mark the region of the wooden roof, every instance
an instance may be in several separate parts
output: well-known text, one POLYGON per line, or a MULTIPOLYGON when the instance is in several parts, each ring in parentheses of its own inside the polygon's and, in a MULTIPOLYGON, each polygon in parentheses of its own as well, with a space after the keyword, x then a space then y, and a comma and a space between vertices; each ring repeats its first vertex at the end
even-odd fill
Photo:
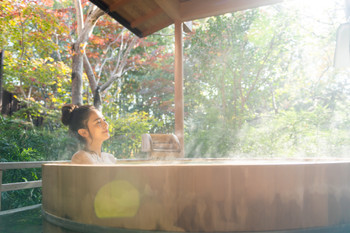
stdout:
POLYGON ((89 0, 93 3, 106 12, 112 17, 139 37, 144 37, 162 29, 172 24, 176 21, 184 22, 193 20, 227 13, 277 3, 283 0, 89 0))

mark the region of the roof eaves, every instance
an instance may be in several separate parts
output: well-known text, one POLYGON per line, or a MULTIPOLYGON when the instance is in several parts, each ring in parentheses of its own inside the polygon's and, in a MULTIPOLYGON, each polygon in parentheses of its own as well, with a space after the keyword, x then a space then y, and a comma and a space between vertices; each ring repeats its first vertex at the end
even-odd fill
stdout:
POLYGON ((124 18, 114 11, 112 12, 109 10, 108 5, 101 0, 88 0, 90 1, 113 18, 137 36, 141 38, 144 37, 143 32, 139 30, 136 28, 132 28, 129 22, 124 18))

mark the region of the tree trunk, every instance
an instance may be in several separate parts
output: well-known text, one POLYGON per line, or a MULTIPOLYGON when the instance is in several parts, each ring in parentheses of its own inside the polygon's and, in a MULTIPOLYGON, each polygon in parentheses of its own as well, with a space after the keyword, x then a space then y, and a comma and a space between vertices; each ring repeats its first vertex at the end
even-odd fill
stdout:
POLYGON ((101 113, 102 111, 102 99, 100 93, 100 87, 97 87, 94 92, 93 99, 94 97, 94 101, 93 101, 95 108, 97 108, 101 113))
POLYGON ((102 98, 101 94, 109 89, 114 82, 124 74, 128 70, 127 65, 128 57, 137 40, 136 36, 127 44, 121 46, 118 55, 116 65, 106 82, 99 86, 99 82, 96 78, 88 58, 85 53, 85 47, 91 33, 97 21, 104 13, 103 11, 93 5, 92 4, 87 12, 85 23, 83 21, 81 4, 81 0, 75 0, 75 6, 77 14, 78 36, 77 40, 72 47, 73 53, 72 76, 72 103, 74 104, 83 105, 82 96, 82 89, 83 83, 82 79, 83 71, 85 71, 89 80, 90 87, 94 100, 94 106, 101 111, 102 109, 102 98))
POLYGON ((83 105, 82 90, 83 81, 82 79, 83 71, 83 67, 85 48, 87 42, 97 21, 105 13, 100 9, 92 5, 91 5, 88 11, 85 22, 83 22, 81 0, 75 0, 75 6, 77 14, 78 36, 77 40, 72 46, 73 57, 72 64, 72 104, 83 105))
POLYGON ((81 51, 80 50, 79 45, 75 43, 72 48, 74 55, 73 54, 72 71, 72 102, 73 104, 82 105, 83 101, 82 100, 82 87, 83 83, 82 79, 83 69, 83 55, 81 51))
POLYGON ((275 93, 274 95, 274 91, 271 87, 272 100, 273 108, 276 116, 278 113, 278 107, 276 102, 275 93))
POLYGON ((84 70, 88 78, 91 91, 94 93, 97 87, 98 83, 94 74, 93 70, 89 61, 86 54, 84 54, 83 57, 83 64, 84 70))

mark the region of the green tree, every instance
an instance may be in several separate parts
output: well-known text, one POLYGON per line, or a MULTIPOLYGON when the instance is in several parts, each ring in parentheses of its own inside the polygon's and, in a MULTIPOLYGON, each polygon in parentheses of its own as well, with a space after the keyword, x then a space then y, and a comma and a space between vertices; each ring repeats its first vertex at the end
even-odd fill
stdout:
POLYGON ((9 1, 4 1, 0 2, 1 10, 0 22, 1 26, 0 47, 5 50, 4 63, 4 69, 5 75, 4 84, 4 88, 13 92, 18 93, 17 97, 22 100, 27 100, 29 104, 34 101, 38 101, 44 106, 48 108, 56 108, 58 103, 62 103, 67 96, 67 90, 69 86, 68 74, 72 71, 63 61, 55 60, 52 56, 59 48, 54 39, 57 34, 64 34, 68 31, 60 23, 53 13, 44 2, 38 1, 29 1, 23 0, 9 1))
MULTIPOLYGON (((311 3, 306 2, 300 3, 288 2, 275 5, 206 19, 197 28, 186 47, 186 99, 188 116, 186 124, 187 146, 188 156, 221 156, 247 154, 281 155, 283 151, 288 155, 314 155, 320 152, 317 148, 325 148, 321 142, 331 148, 337 148, 336 141, 341 147, 347 138, 338 125, 349 127, 335 120, 338 116, 342 116, 344 122, 348 122, 343 111, 348 112, 343 107, 348 101, 346 95, 348 85, 346 80, 347 72, 334 70, 332 64, 336 28, 343 20, 337 9, 343 9, 342 1, 328 2, 326 6, 311 10, 311 3)), ((327 150, 327 154, 334 150, 327 150)))
MULTIPOLYGON (((278 24, 272 24, 273 20, 267 20, 266 12, 260 9, 246 11, 209 18, 204 25, 197 29, 189 44, 191 45, 187 51, 188 57, 188 78, 186 86, 186 90, 188 101, 188 109, 192 126, 188 128, 189 134, 193 135, 191 128, 200 135, 198 141, 190 142, 190 146, 195 145, 193 149, 197 150, 201 146, 200 153, 209 153, 213 156, 221 156, 227 154, 236 142, 235 135, 245 122, 257 117, 262 108, 273 109, 274 107, 272 98, 273 88, 283 81, 283 76, 278 70, 283 68, 282 59, 287 50, 286 43, 292 39, 286 32, 287 21, 280 20, 278 24), (200 113, 208 117, 199 117, 200 113), (212 152, 208 148, 216 148, 212 152), (263 31, 268 33, 257 33, 263 31), (194 128, 193 124, 198 126, 194 128)), ((275 19, 280 18, 282 14, 279 9, 271 7, 268 13, 275 19)), ((193 150, 189 149, 191 155, 193 150)))

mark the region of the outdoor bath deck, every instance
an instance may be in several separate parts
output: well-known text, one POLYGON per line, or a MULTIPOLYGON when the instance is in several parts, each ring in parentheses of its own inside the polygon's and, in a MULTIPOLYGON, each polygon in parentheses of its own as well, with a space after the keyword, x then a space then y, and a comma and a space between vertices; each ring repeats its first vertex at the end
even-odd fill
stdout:
POLYGON ((39 206, 33 209, 15 213, 9 214, 0 215, 0 232, 5 233, 39 233, 43 232, 42 227, 42 220, 41 207, 39 206))
MULTIPOLYGON (((0 232, 7 233, 43 233, 42 219, 41 208, 39 207, 34 209, 13 214, 4 215, 0 216, 0 232)), ((275 231, 271 233, 346 233, 350 232, 350 225, 344 225, 332 228, 302 230, 284 231, 275 231)), ((147 231, 134 231, 134 233, 147 233, 147 231)), ((127 231, 119 230, 120 233, 125 232, 129 232, 127 231)), ((162 233, 161 231, 157 233, 162 233)))

